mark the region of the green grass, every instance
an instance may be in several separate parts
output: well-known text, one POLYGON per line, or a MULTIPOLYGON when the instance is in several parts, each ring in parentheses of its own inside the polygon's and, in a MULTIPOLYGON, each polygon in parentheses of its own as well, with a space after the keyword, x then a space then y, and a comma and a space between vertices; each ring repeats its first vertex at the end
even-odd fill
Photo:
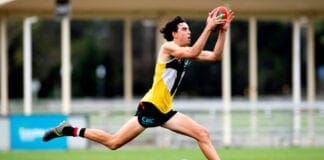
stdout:
MULTIPOLYGON (((116 150, 118 151, 100 150, 83 150, 61 151, 18 151, 0 152, 0 159, 3 160, 198 160, 205 159, 201 154, 200 150, 196 149, 153 149, 141 148, 137 149, 131 148, 125 148, 127 149, 116 150)), ((219 154, 223 160, 320 160, 324 159, 324 147, 320 148, 231 148, 227 149, 223 148, 217 150, 219 154)))

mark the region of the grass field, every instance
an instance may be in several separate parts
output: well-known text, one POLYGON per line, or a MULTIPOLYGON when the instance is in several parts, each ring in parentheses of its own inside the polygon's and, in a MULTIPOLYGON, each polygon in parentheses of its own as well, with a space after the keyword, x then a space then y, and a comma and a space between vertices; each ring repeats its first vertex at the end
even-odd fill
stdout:
MULTIPOLYGON (((18 151, 0 152, 0 159, 3 160, 134 160, 198 160, 205 159, 201 154, 201 152, 197 149, 141 149, 125 148, 127 149, 116 150, 118 151, 100 150, 83 150, 61 151, 18 151)), ((324 160, 324 147, 320 148, 231 148, 227 149, 223 148, 217 150, 223 160, 324 160)))

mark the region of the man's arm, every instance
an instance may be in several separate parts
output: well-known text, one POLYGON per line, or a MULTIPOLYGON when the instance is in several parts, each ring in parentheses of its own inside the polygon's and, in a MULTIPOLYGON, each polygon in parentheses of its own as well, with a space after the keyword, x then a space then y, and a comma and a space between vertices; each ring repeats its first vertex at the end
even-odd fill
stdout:
POLYGON ((197 60, 208 61, 218 61, 222 59, 222 55, 225 42, 226 34, 226 32, 227 30, 230 25, 231 21, 234 19, 234 15, 233 11, 230 11, 230 16, 227 21, 225 25, 219 31, 218 38, 217 40, 213 51, 202 51, 200 55, 196 58, 197 60))
POLYGON ((192 47, 182 47, 178 45, 173 42, 169 42, 167 43, 163 46, 163 50, 164 50, 172 56, 174 57, 181 58, 197 58, 201 53, 211 32, 212 32, 213 28, 222 23, 224 23, 224 21, 219 17, 212 17, 208 16, 206 25, 203 31, 196 42, 194 44, 192 47))
POLYGON ((197 60, 206 61, 217 61, 221 60, 224 46, 225 42, 226 32, 222 30, 220 30, 219 33, 218 38, 217 40, 213 51, 205 51, 207 50, 202 51, 200 55, 196 58, 197 60))

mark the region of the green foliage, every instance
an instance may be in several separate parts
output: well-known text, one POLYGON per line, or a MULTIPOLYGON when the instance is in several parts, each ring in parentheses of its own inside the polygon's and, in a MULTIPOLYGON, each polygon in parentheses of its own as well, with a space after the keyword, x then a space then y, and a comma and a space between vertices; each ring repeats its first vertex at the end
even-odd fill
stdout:
POLYGON ((291 24, 287 23, 271 22, 262 22, 262 21, 258 23, 259 30, 258 28, 258 71, 259 89, 259 93, 264 94, 283 94, 282 90, 284 86, 292 86, 291 79, 291 70, 292 49, 291 41, 292 33, 291 24))
MULTIPOLYGON (((123 58, 124 48, 123 44, 124 24, 122 20, 115 21, 109 20, 93 19, 95 20, 71 20, 71 44, 72 80, 72 96, 77 98, 102 96, 107 97, 119 97, 123 95, 123 85, 124 81, 123 68, 123 58), (96 75, 96 68, 100 65, 104 66, 106 73, 105 79, 99 81, 96 75), (98 94, 102 89, 104 93, 98 94)), ((292 33, 291 23, 276 21, 258 21, 258 91, 261 95, 290 94, 291 87, 292 45, 291 41, 292 33)), ((59 98, 61 86, 61 26, 59 21, 48 19, 41 19, 32 25, 33 47, 33 79, 40 80, 41 86, 38 96, 42 98, 59 98)), ((133 92, 135 96, 142 96, 151 85, 157 51, 155 47, 156 31, 153 20, 144 21, 140 20, 134 20, 132 30, 133 50, 133 92)), ((190 67, 179 89, 179 95, 186 96, 221 96, 222 81, 221 62, 212 62, 208 63, 194 62, 190 67)), ((241 20, 236 20, 232 23, 231 32, 231 60, 232 92, 233 96, 246 96, 248 85, 248 22, 241 20)), ((9 92, 10 98, 21 98, 23 91, 23 70, 22 19, 10 19, 8 24, 9 92)), ((324 64, 324 57, 320 53, 324 48, 324 25, 323 21, 315 21, 315 37, 316 69, 324 64)), ((204 20, 188 20, 192 34, 192 43, 196 41, 202 30, 205 23, 204 20)), ((303 40, 302 49, 302 87, 305 88, 306 76, 305 66, 306 62, 305 45, 303 40)), ((212 50, 218 34, 213 34, 207 42, 205 49, 212 50)), ((302 38, 305 38, 305 29, 302 29, 302 38)), ((317 89, 323 88, 318 82, 317 89)))

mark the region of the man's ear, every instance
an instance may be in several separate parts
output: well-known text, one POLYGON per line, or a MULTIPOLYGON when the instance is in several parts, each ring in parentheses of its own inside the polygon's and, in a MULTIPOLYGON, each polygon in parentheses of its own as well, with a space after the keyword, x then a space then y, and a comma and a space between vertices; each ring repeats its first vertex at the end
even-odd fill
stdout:
POLYGON ((172 32, 173 39, 177 36, 177 32, 172 32))

